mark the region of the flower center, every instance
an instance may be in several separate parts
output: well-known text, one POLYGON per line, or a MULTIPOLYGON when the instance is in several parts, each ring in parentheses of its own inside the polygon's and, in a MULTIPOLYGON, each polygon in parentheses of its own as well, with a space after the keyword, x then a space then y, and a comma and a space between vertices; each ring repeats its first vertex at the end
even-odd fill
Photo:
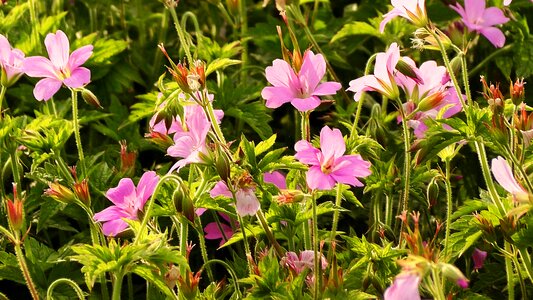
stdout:
POLYGON ((326 174, 326 175, 331 173, 333 171, 332 169, 333 167, 334 157, 332 157, 330 158, 322 164, 321 165, 321 169, 322 173, 326 174))

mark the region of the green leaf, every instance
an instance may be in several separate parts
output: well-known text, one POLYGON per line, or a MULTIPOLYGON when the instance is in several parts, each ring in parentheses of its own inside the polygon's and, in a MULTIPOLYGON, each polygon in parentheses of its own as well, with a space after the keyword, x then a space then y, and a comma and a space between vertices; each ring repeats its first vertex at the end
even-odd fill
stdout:
POLYGON ((166 295, 171 298, 175 298, 175 296, 171 289, 167 285, 164 280, 162 276, 157 274, 158 270, 145 265, 136 265, 132 270, 132 272, 140 276, 150 283, 153 284, 161 291, 166 295))
POLYGON ((264 141, 261 141, 255 148, 255 155, 258 156, 264 152, 270 149, 274 144, 276 140, 277 135, 275 134, 271 136, 271 137, 264 141))
POLYGON ((242 62, 239 60, 227 58, 217 58, 211 62, 207 67, 205 74, 207 76, 213 72, 219 70, 219 69, 223 69, 229 66, 239 64, 242 62))
POLYGON ((513 57, 515 58, 514 62, 517 67, 516 72, 517 77, 528 77, 533 74, 533 36, 529 35, 524 41, 517 45, 518 49, 519 49, 518 53, 513 57))
POLYGON ((330 43, 333 43, 340 39, 353 36, 354 35, 369 35, 378 37, 382 36, 378 29, 371 25, 365 22, 356 21, 351 23, 345 24, 332 38, 330 43))

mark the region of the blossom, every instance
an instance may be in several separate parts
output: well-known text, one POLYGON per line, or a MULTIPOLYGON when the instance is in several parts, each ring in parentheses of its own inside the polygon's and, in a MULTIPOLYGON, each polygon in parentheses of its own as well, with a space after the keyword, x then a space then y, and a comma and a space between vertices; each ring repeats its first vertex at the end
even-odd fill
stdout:
POLYGON ((10 86, 22 75, 23 71, 22 69, 25 58, 24 54, 21 50, 12 48, 9 42, 5 36, 0 34, 0 65, 2 69, 2 85, 6 87, 10 86))
MULTIPOLYGON (((235 193, 236 210, 239 215, 244 216, 248 215, 253 216, 260 208, 260 203, 255 194, 255 188, 251 187, 242 187, 237 189, 235 193)), ((224 196, 228 198, 232 198, 233 196, 224 181, 219 181, 215 186, 210 192, 211 197, 224 196)))
MULTIPOLYGON (((212 222, 207 224, 204 228, 205 236, 206 239, 211 239, 213 240, 220 239, 219 247, 223 245, 227 240, 233 236, 234 232, 230 226, 226 224, 221 222, 218 225, 217 222, 212 222)), ((224 213, 218 213, 222 218, 228 222, 230 222, 230 218, 224 213)))
POLYGON ((398 88, 395 82, 394 77, 395 69, 397 64, 400 59, 400 52, 397 43, 392 43, 385 53, 382 52, 377 54, 374 72, 374 75, 366 75, 349 82, 349 86, 348 91, 355 92, 354 99, 355 101, 359 101, 363 92, 368 91, 377 91, 391 99, 397 98, 399 94, 398 88))
POLYGON ((474 264, 474 269, 481 269, 487 256, 487 252, 485 251, 480 250, 477 248, 475 248, 473 254, 472 253, 472 257, 474 264))
POLYGON ((142 210, 148 198, 152 195, 159 180, 159 178, 154 171, 144 172, 136 188, 131 178, 124 178, 120 180, 118 186, 107 191, 106 196, 114 205, 109 207, 94 215, 94 221, 103 222, 103 233, 108 236, 115 236, 128 228, 128 224, 123 219, 137 220, 139 210, 142 210))
POLYGON ((407 19, 417 26, 419 27, 423 27, 428 23, 426 10, 425 5, 425 0, 392 0, 391 3, 394 8, 389 12, 383 16, 384 18, 380 24, 380 31, 383 32, 386 24, 395 17, 400 16, 407 19))
POLYGON ((274 86, 265 87, 262 91, 262 96, 266 101, 266 106, 270 108, 275 108, 279 107, 283 104, 289 102, 297 109, 302 112, 312 110, 319 106, 321 102, 319 96, 334 95, 341 87, 340 83, 334 82, 319 83, 326 73, 326 63, 324 57, 320 54, 315 55, 312 51, 307 50, 304 55, 303 62, 300 69, 297 73, 286 61, 279 59, 274 60, 272 66, 266 67, 266 79, 274 86))
POLYGON ((27 57, 23 66, 24 73, 31 77, 45 77, 36 84, 33 92, 34 96, 37 100, 49 100, 60 88, 64 84, 70 88, 80 88, 89 83, 91 74, 89 69, 80 66, 87 61, 92 54, 93 46, 89 45, 84 46, 74 51, 69 55, 70 47, 68 38, 63 31, 59 30, 54 34, 50 32, 45 39, 45 43, 50 59, 40 56, 27 57))
MULTIPOLYGON (((310 250, 301 251, 299 256, 294 252, 288 251, 282 259, 282 264, 286 266, 292 270, 297 274, 299 274, 305 270, 309 269, 313 271, 314 267, 314 251, 310 250)), ((321 268, 324 270, 326 269, 328 264, 326 259, 323 254, 319 253, 320 257, 321 268)))
POLYGON ((496 180, 505 190, 513 195, 514 199, 519 201, 525 199, 527 200, 529 197, 528 193, 516 180, 513 174, 510 166, 506 160, 503 157, 499 156, 492 160, 491 167, 492 172, 496 180))
POLYGON ((298 141, 295 146, 296 153, 294 157, 301 162, 311 166, 306 175, 307 184, 311 189, 328 190, 333 188, 336 182, 347 184, 354 186, 364 186, 356 177, 365 177, 371 174, 369 162, 362 159, 361 155, 344 155, 346 150, 345 143, 341 132, 337 129, 330 129, 327 125, 320 131, 320 150, 316 148, 310 143, 304 140, 298 141))
POLYGON ((450 7, 456 11, 462 18, 463 22, 470 31, 477 32, 484 36, 496 47, 501 48, 505 43, 505 36, 501 30, 492 26, 506 23, 510 20, 506 17, 505 17, 501 9, 494 7, 486 8, 486 0, 465 0, 464 4, 464 8, 457 2, 455 6, 450 4, 450 7))
POLYGON ((280 189, 287 189, 286 180, 285 176, 280 172, 278 171, 275 171, 271 172, 266 172, 263 174, 263 178, 264 182, 273 184, 280 189))
POLYGON ((392 285, 385 290, 384 297, 385 300, 399 300, 408 299, 412 300, 421 299, 419 292, 420 277, 415 274, 399 274, 395 279, 392 285))

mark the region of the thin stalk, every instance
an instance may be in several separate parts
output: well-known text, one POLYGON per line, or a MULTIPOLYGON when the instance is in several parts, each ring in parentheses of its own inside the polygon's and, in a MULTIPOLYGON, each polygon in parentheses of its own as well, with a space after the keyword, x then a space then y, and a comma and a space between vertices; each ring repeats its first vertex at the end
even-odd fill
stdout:
MULTIPOLYGON (((339 214, 340 214, 338 209, 334 210, 330 239, 330 243, 333 244, 335 240, 336 236, 336 232, 338 224, 339 218, 339 214)), ((335 207, 338 208, 341 206, 342 196, 342 184, 338 183, 337 186, 336 196, 335 201, 335 207)), ((333 254, 333 247, 330 247, 328 251, 327 260, 330 261, 333 254)))
POLYGON ((531 258, 529 253, 526 248, 518 250, 521 258, 522 258, 522 264, 523 264, 527 274, 530 279, 531 282, 533 282, 533 270, 531 262, 531 258))
POLYGON ((131 273, 128 273, 127 276, 128 294, 128 298, 129 300, 133 300, 134 299, 133 286, 132 277, 131 273))
POLYGON ((243 218, 237 213, 239 223, 241 224, 241 229, 243 237, 243 244, 244 242, 246 260, 249 272, 251 273, 249 274, 253 274, 253 267, 250 263, 249 258, 253 257, 251 255, 250 247, 248 242, 247 237, 245 226, 243 218))
POLYGON ((19 165, 18 160, 17 149, 15 146, 14 148, 10 153, 10 157, 11 163, 12 173, 14 180, 18 187, 22 187, 21 182, 21 176, 19 170, 19 165))
POLYGON ((237 277, 235 272, 228 263, 218 259, 213 259, 203 264, 202 268, 207 266, 208 265, 213 263, 217 263, 223 265, 226 269, 232 278, 235 291, 237 294, 237 299, 242 299, 242 295, 240 291, 238 280, 238 277, 237 277))
POLYGON ((257 211, 256 215, 262 226, 265 231, 265 233, 271 244, 273 245, 277 255, 281 258, 284 254, 284 251, 279 244, 275 238, 274 234, 272 232, 269 227, 266 219, 261 209, 257 211))
POLYGON ((452 209, 453 205, 452 200, 452 192, 450 180, 450 159, 445 159, 445 180, 446 198, 447 202, 446 225, 445 240, 444 247, 445 251, 444 255, 446 259, 448 259, 449 245, 449 241, 451 222, 452 209))
POLYGON ((239 3, 240 28, 241 42, 242 51, 241 52, 241 80, 247 80, 247 76, 245 71, 248 63, 248 44, 247 40, 248 30, 248 24, 247 9, 246 0, 240 0, 239 3))
MULTIPOLYGON (((514 273, 511 260, 510 255, 505 255, 505 266, 507 282, 508 295, 508 299, 510 300, 514 300, 515 299, 514 286, 514 273)), ((511 245, 509 242, 505 241, 505 250, 510 254, 512 254, 511 245)))
POLYGON ((527 172, 524 169, 516 157, 511 149, 510 150, 508 146, 506 146, 506 149, 509 153, 509 158, 510 156, 512 162, 519 171, 524 181, 525 181, 529 191, 532 192, 533 192, 533 186, 530 180, 529 179, 527 172))
MULTIPOLYGON (((410 133, 404 109, 402 104, 400 100, 396 99, 398 104, 399 110, 402 117, 402 124, 404 139, 404 187, 402 199, 402 211, 409 211, 409 201, 410 179, 411 160, 410 145, 410 133)), ((402 223, 402 229, 403 227, 403 221, 402 223)), ((400 237, 401 240, 401 234, 400 237)))
POLYGON ((318 11, 319 4, 319 0, 314 0, 313 10, 311 20, 311 25, 312 27, 315 22, 318 11))
POLYGON ((309 120, 310 112, 305 112, 301 113, 301 133, 302 139, 309 142, 311 137, 310 136, 310 125, 309 120))
POLYGON ((5 94, 7 89, 6 87, 2 85, 1 87, 0 94, 0 119, 1 121, 3 117, 2 116, 2 107, 3 101, 5 97, 5 94))
POLYGON ((81 141, 78 114, 77 92, 73 89, 71 89, 72 107, 72 114, 74 130, 76 144, 78 152, 78 155, 80 162, 81 169, 83 176, 87 177, 88 175, 86 172, 83 149, 81 141))
POLYGON ((83 300, 85 299, 85 297, 82 290, 76 282, 67 278, 62 278, 55 280, 48 288, 46 298, 47 299, 52 299, 52 294, 55 287, 59 284, 63 283, 69 285, 76 292, 78 299, 83 300))
POLYGON ((303 230, 304 248, 306 249, 310 249, 312 246, 310 229, 310 225, 308 221, 309 220, 305 220, 303 224, 303 230))
POLYGON ((226 147, 226 141, 219 125, 215 116, 213 107, 211 102, 207 100, 207 106, 206 104, 205 109, 211 122, 213 130, 214 131, 217 138, 224 148, 226 147))
POLYGON ((171 14, 173 20, 175 24, 175 28, 177 32, 180 43, 186 55, 188 61, 188 65, 193 63, 193 61, 189 46, 186 41, 184 32, 180 25, 179 19, 176 13, 175 8, 171 7, 169 10, 171 14))
MULTIPOLYGON (((188 232, 188 225, 186 221, 184 220, 180 220, 180 235, 179 239, 180 245, 180 253, 183 257, 187 257, 187 250, 188 244, 187 246, 188 232)), ((186 268, 182 268, 181 272, 183 277, 186 275, 186 268)))
POLYGON ((491 177, 490 170, 486 153, 484 145, 482 141, 476 141, 475 144, 482 171, 483 176, 486 183, 490 195, 494 203, 497 207, 501 215, 504 216, 505 214, 505 209, 500 199, 493 181, 491 177))
POLYGON ((36 47, 38 53, 40 51, 39 34, 38 32, 39 26, 37 18, 36 10, 35 5, 35 0, 29 0, 30 21, 32 25, 32 33, 31 37, 32 41, 32 45, 36 47))
MULTIPOLYGON (((357 126, 359 121, 362 108, 363 104, 364 104, 365 96, 364 92, 363 92, 358 103, 358 104, 354 121, 350 132, 350 136, 354 136, 357 132, 357 126)), ((364 72, 364 76, 368 75, 370 72, 372 64, 375 60, 377 56, 377 52, 369 58, 366 64, 364 72)))
POLYGON ((320 276, 321 272, 318 248, 319 239, 318 235, 317 212, 317 207, 315 194, 314 192, 311 200, 312 202, 312 211, 313 233, 313 241, 314 263, 314 273, 315 277, 314 286, 313 296, 314 300, 319 299, 320 276))
POLYGON ((120 300, 121 298, 121 293, 123 278, 124 274, 123 274, 122 270, 116 274, 114 283, 113 284, 113 289, 112 300, 120 300))
POLYGON ((16 240, 14 244, 15 251, 18 262, 27 286, 30 292, 32 297, 34 300, 38 300, 39 299, 39 295, 37 291, 34 283, 31 277, 25 258, 25 256, 23 252, 21 247, 21 243, 17 236, 16 240))
POLYGON ((442 281, 437 271, 433 268, 432 268, 431 272, 432 276, 431 276, 433 280, 433 284, 434 290, 433 289, 434 294, 433 295, 435 300, 445 300, 446 298, 444 294, 444 292, 442 288, 443 285, 441 283, 442 281))
MULTIPOLYGON (((195 228, 197 232, 200 246, 201 254, 204 264, 204 266, 209 261, 206 248, 205 239, 200 217, 195 214, 197 223, 195 227, 195 228)), ((207 273, 208 273, 208 277, 211 282, 214 282, 214 277, 212 271, 210 267, 206 267, 207 273)), ((223 233, 223 231, 220 232, 223 233)))
POLYGON ((466 53, 463 55, 461 55, 461 62, 462 70, 463 84, 465 89, 465 93, 467 98, 467 102, 469 106, 472 106, 473 102, 470 89, 468 77, 468 71, 466 59, 466 53))

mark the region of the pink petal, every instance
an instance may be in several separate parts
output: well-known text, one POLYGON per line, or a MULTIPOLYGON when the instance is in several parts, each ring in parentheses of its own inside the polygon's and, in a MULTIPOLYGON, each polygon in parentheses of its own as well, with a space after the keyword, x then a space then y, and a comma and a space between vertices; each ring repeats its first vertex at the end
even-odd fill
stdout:
POLYGON ((481 18, 482 18, 486 5, 485 0, 465 0, 464 3, 468 21, 473 22, 481 18))
POLYGON ((392 285, 388 288, 386 290, 384 294, 384 300, 402 300, 406 299, 415 300, 420 300, 421 298, 419 292, 420 277, 414 274, 399 274, 395 279, 392 285))
POLYGON ((229 190, 225 182, 221 180, 220 182, 219 180, 210 192, 210 196, 213 198, 217 197, 218 196, 224 196, 228 198, 232 198, 233 196, 231 192, 229 190))
POLYGON ((189 156, 192 152, 193 147, 194 148, 195 144, 193 138, 187 132, 187 135, 184 135, 176 139, 176 134, 174 137, 174 145, 170 146, 167 150, 167 154, 173 157, 185 158, 189 156))
POLYGON ((321 101, 318 97, 314 96, 311 96, 311 97, 303 99, 299 98, 294 98, 291 102, 291 103, 298 111, 303 112, 309 111, 314 109, 320 105, 321 101))
POLYGON ((45 44, 51 61, 54 66, 59 69, 66 67, 69 60, 69 54, 70 50, 69 45, 69 41, 65 33, 60 30, 58 30, 55 34, 51 33, 48 34, 45 39, 45 44))
POLYGON ((336 82, 326 82, 319 84, 313 92, 312 95, 317 96, 333 95, 337 93, 337 91, 341 89, 342 87, 340 83, 336 82))
POLYGON ((78 69, 73 70, 69 77, 64 79, 63 82, 66 86, 73 88, 79 88, 84 86, 90 82, 91 73, 89 69, 82 67, 76 68, 78 69))
POLYGON ((279 86, 279 87, 269 87, 264 88, 261 93, 262 97, 266 100, 266 106, 269 108, 277 108, 286 103, 291 101, 295 96, 294 92, 290 88, 284 87, 279 86))
POLYGON ((304 140, 300 140, 302 141, 298 141, 295 145, 295 149, 296 153, 294 157, 301 162, 305 164, 314 165, 319 165, 320 163, 317 157, 321 154, 319 149, 313 147, 310 143, 304 140))
POLYGON ((335 180, 331 176, 324 174, 321 170, 320 166, 312 166, 309 170, 306 175, 306 181, 308 186, 313 190, 331 190, 335 185, 335 180))
POLYGON ((95 221, 102 222, 119 219, 123 217, 129 217, 130 215, 125 211, 121 208, 117 206, 110 206, 103 210, 95 214, 94 214, 93 218, 95 221))
POLYGON ((0 35, 0 60, 3 61, 7 61, 10 55, 11 51, 11 46, 9 42, 5 36, 1 34, 0 35))
POLYGON ((500 48, 504 46, 505 42, 505 37, 501 30, 497 28, 493 27, 488 27, 480 30, 480 33, 488 39, 495 47, 500 48))
POLYGON ((116 220, 108 221, 103 224, 103 231, 104 235, 109 236, 115 236, 120 233, 127 229, 129 225, 124 221, 122 219, 118 219, 116 220))
POLYGON ((403 15, 403 11, 397 8, 394 8, 389 12, 382 16, 384 18, 380 24, 380 32, 382 33, 384 32, 384 28, 388 22, 390 22, 393 18, 403 15))
POLYGON ((516 180, 512 172, 511 168, 507 162, 503 157, 499 156, 492 160, 491 167, 492 172, 497 182, 508 192, 514 195, 517 194, 522 194, 527 192, 522 188, 516 180))
POLYGON ((116 205, 122 208, 128 207, 129 203, 134 203, 137 196, 136 194, 136 190, 135 186, 133 182, 130 178, 122 178, 119 182, 118 187, 111 188, 107 191, 106 196, 108 199, 116 205))
POLYGON ((300 88, 297 76, 291 66, 285 61, 280 59, 273 60, 273 65, 266 68, 265 72, 267 80, 274 86, 280 86, 287 87, 293 90, 300 88))
POLYGON ((87 45, 80 48, 79 48, 72 52, 68 60, 68 69, 73 70, 77 68, 86 62, 90 57, 93 53, 93 46, 91 45, 87 45))
POLYGON ((220 228, 221 226, 223 233, 224 231, 224 236, 222 233, 217 223, 216 222, 212 222, 207 224, 204 228, 204 232, 206 233, 204 237, 207 239, 222 239, 220 246, 224 243, 233 235, 233 231, 230 226, 227 225, 223 223, 220 223, 220 228), (225 239, 224 237, 225 234, 225 239))
POLYGON ((324 57, 320 54, 315 55, 311 50, 307 50, 304 55, 303 62, 299 73, 299 77, 301 85, 306 88, 307 92, 312 92, 317 86, 324 76, 326 71, 326 65, 324 57))
POLYGON ((33 92, 35 99, 40 100, 38 101, 44 100, 48 100, 61 88, 62 84, 62 82, 56 79, 52 78, 46 78, 39 80, 36 85, 33 91, 33 92))
POLYGON ((502 10, 496 7, 489 7, 484 11, 482 19, 484 20, 483 25, 488 27, 489 26, 503 24, 509 21, 509 18, 505 17, 505 16, 502 10))
POLYGON ((285 176, 280 172, 278 171, 275 171, 271 172, 266 172, 263 174, 263 178, 264 182, 272 183, 280 189, 285 189, 287 188, 285 176))
POLYGON ((373 81, 377 86, 378 84, 373 75, 367 75, 353 80, 349 82, 349 88, 346 90, 349 91, 355 92, 354 97, 354 101, 358 102, 360 99, 364 91, 376 90, 371 88, 368 84, 369 81, 373 81))
POLYGON ((31 77, 38 77, 59 78, 56 74, 56 70, 51 61, 45 57, 39 56, 34 56, 32 57, 27 57, 24 62, 22 67, 24 73, 31 77))
POLYGON ((148 171, 143 174, 137 186, 137 195, 138 203, 139 205, 135 207, 140 210, 143 208, 148 198, 150 198, 154 191, 159 181, 159 176, 153 171, 148 171))
POLYGON ((253 189, 238 189, 235 196, 236 198, 236 209, 238 214, 242 216, 250 215, 251 216, 255 215, 260 208, 260 203, 253 189))
POLYGON ((344 153, 346 149, 345 144, 345 140, 344 142, 343 136, 339 129, 334 128, 332 131, 328 126, 324 126, 320 133, 320 141, 321 151, 323 155, 323 161, 321 162, 326 162, 341 157, 344 153))

